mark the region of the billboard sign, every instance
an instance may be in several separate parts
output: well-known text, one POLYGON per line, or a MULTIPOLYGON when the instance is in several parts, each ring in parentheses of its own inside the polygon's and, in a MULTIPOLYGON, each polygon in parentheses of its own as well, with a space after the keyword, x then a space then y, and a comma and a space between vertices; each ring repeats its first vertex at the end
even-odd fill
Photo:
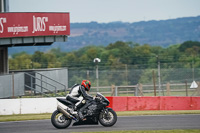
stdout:
POLYGON ((15 37, 19 37, 38 36, 45 36, 66 35, 70 35, 70 22, 69 13, 0 13, 0 38, 15 37))

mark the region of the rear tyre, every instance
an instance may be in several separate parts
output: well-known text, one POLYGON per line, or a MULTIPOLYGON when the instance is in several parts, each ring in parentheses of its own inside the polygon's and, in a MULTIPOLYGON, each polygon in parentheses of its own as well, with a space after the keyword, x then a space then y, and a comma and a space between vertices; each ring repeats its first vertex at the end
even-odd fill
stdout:
POLYGON ((66 117, 61 113, 57 110, 55 110, 52 115, 51 118, 52 125, 56 128, 61 129, 67 128, 69 125, 70 127, 70 125, 72 121, 72 120, 66 117))
POLYGON ((109 127, 114 125, 117 121, 117 115, 115 111, 111 109, 108 109, 108 112, 101 112, 99 116, 99 120, 100 124, 106 127, 109 127))

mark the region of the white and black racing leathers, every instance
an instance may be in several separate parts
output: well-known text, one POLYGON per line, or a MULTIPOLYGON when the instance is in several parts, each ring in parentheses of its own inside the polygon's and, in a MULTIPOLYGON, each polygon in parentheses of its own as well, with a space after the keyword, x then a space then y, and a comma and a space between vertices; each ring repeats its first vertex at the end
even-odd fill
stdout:
POLYGON ((67 93, 66 99, 74 103, 75 103, 75 109, 80 107, 83 100, 91 100, 94 98, 88 94, 87 93, 84 87, 85 86, 83 86, 76 84, 72 87, 72 88, 70 92, 69 93, 68 95, 67 93))

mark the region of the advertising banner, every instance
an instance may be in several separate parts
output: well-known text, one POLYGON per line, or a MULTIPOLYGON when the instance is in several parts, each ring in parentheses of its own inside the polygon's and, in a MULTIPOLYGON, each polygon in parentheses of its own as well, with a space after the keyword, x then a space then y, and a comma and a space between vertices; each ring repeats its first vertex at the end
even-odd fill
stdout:
POLYGON ((70 22, 69 13, 0 13, 0 38, 15 37, 19 37, 38 36, 66 35, 70 35, 70 22))

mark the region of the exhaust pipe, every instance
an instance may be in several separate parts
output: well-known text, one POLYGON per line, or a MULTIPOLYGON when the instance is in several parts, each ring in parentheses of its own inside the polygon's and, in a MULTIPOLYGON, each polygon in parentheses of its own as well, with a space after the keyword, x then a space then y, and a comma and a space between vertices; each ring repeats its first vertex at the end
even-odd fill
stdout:
POLYGON ((57 110, 61 112, 62 114, 70 119, 77 119, 74 117, 70 114, 63 108, 59 105, 57 106, 57 110))

